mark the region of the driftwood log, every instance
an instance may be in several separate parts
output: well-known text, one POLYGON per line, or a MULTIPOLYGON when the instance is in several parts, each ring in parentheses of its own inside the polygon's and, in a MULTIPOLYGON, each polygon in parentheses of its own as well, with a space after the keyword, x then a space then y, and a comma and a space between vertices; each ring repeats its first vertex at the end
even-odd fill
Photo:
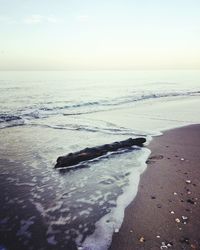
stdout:
POLYGON ((68 167, 78 164, 84 161, 91 160, 104 155, 109 152, 117 151, 117 150, 125 148, 129 148, 135 145, 141 147, 146 142, 146 138, 138 138, 134 139, 130 138, 129 139, 122 141, 116 142, 109 144, 107 144, 100 146, 90 148, 86 148, 80 151, 74 153, 70 153, 64 156, 61 156, 57 158, 57 164, 56 162, 55 168, 59 168, 68 167))

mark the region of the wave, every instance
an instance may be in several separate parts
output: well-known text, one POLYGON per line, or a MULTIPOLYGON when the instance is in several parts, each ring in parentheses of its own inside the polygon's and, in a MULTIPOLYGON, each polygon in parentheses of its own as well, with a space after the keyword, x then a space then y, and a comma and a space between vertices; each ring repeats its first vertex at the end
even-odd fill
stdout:
POLYGON ((136 102, 140 102, 152 99, 157 99, 162 98, 173 97, 196 96, 200 95, 200 91, 190 91, 188 92, 178 92, 158 93, 147 94, 137 95, 138 94, 135 95, 125 96, 117 98, 110 100, 103 100, 99 102, 99 104, 101 107, 101 109, 95 110, 84 110, 81 112, 71 111, 63 114, 66 115, 80 115, 85 114, 98 112, 108 110, 116 109, 116 106, 122 106, 130 104, 130 105, 136 103, 136 102))
POLYGON ((91 106, 98 105, 101 103, 96 101, 94 102, 81 102, 77 104, 71 104, 63 106, 56 106, 51 108, 45 107, 41 107, 40 110, 47 111, 59 110, 66 109, 77 108, 91 106))
POLYGON ((2 114, 0 114, 0 129, 9 127, 20 126, 25 124, 25 122, 22 117, 14 115, 2 114))
POLYGON ((20 120, 23 119, 19 116, 13 115, 4 114, 0 114, 0 123, 3 122, 9 122, 15 120, 20 120))
POLYGON ((76 124, 58 125, 39 124, 31 124, 34 126, 44 127, 53 129, 64 130, 81 131, 92 132, 97 133, 95 132, 106 134, 120 135, 135 136, 147 136, 147 134, 150 136, 157 135, 157 133, 153 133, 128 129, 128 128, 119 127, 115 127, 107 128, 109 127, 98 125, 100 126, 95 126, 83 124, 76 124))
MULTIPOLYGON (((165 98, 170 97, 177 97, 198 96, 200 95, 200 91, 189 91, 185 92, 181 90, 180 92, 148 93, 135 93, 131 95, 118 97, 119 98, 108 99, 104 99, 96 101, 90 101, 67 104, 59 105, 54 105, 59 102, 48 102, 45 104, 35 104, 29 107, 25 107, 25 108, 7 113, 0 113, 0 128, 23 125, 29 123, 29 121, 37 119, 41 119, 46 118, 50 116, 60 115, 71 116, 77 116, 85 114, 99 112, 109 110, 113 110, 126 105, 131 105, 135 103, 153 99, 165 98)), ((84 127, 84 128, 80 126, 79 128, 72 128, 78 130, 78 129, 83 130, 83 129, 88 130, 96 131, 98 128, 90 128, 84 127)), ((60 129, 58 125, 57 129, 60 129)))

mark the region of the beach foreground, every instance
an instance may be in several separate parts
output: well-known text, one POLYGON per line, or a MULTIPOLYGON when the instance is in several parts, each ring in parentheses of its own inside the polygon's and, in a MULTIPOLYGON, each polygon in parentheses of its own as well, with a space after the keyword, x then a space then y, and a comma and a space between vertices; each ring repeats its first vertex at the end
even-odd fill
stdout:
POLYGON ((148 147, 153 151, 148 161, 148 168, 141 177, 139 188, 137 195, 133 202, 126 208, 124 220, 120 230, 114 234, 110 250, 153 249, 200 249, 200 222, 199 218, 200 210, 200 156, 199 152, 200 146, 200 125, 193 125, 185 127, 179 128, 167 131, 161 136, 154 138, 148 147))

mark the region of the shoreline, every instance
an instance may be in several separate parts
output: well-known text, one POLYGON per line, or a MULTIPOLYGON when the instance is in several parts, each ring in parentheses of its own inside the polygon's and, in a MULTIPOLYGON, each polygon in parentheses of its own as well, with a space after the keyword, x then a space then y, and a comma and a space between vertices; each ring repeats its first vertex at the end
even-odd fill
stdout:
POLYGON ((147 147, 151 149, 151 154, 147 162, 148 164, 146 171, 141 176, 137 196, 126 209, 123 222, 119 232, 114 233, 110 250, 153 249, 200 249, 200 239, 198 235, 200 228, 200 221, 198 220, 200 212, 200 208, 198 205, 198 198, 200 195, 200 170, 199 166, 200 158, 199 152, 200 144, 200 125, 196 124, 163 131, 163 135, 154 137, 147 147))

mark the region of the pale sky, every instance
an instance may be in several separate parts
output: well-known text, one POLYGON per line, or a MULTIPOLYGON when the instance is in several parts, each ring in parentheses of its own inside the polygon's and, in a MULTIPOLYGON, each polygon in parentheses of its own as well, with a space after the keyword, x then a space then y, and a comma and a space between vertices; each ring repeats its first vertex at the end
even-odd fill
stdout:
POLYGON ((200 69, 200 0, 0 0, 0 70, 74 70, 85 69, 90 70, 100 69, 113 70, 126 69, 130 70, 135 69, 200 69))

